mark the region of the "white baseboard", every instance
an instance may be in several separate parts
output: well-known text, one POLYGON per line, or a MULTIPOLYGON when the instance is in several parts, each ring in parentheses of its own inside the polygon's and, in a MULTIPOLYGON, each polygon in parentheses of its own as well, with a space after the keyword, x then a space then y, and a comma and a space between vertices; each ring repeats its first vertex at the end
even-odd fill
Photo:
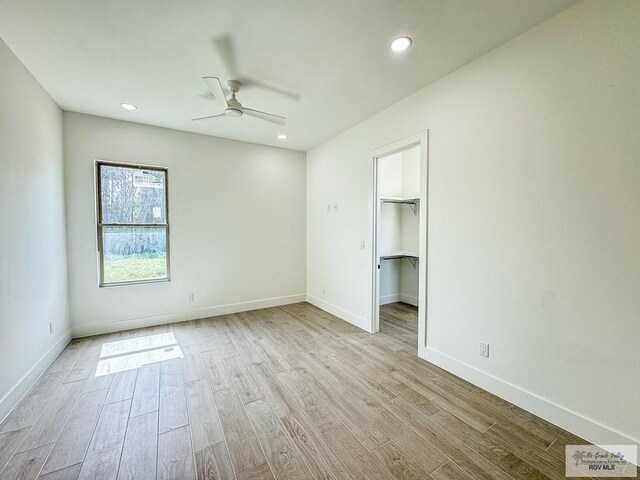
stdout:
POLYGON ((11 388, 0 400, 0 424, 6 417, 25 396, 40 377, 64 349, 70 341, 72 337, 70 329, 61 336, 11 388))
POLYGON ((410 304, 408 305, 418 306, 418 297, 412 296, 402 293, 393 294, 381 296, 380 295, 379 302, 380 305, 384 305, 399 302, 410 304))
POLYGON ((319 308, 368 332, 371 332, 371 321, 365 318, 354 314, 332 304, 311 295, 306 295, 306 301, 319 308))
POLYGON ((612 429, 582 415, 487 373, 427 346, 419 349, 419 356, 424 359, 522 408, 558 426, 595 444, 602 445, 640 444, 640 439, 634 438, 630 435, 612 429))
POLYGON ((399 301, 414 306, 418 307, 418 297, 412 296, 406 294, 400 293, 399 297, 399 301))
POLYGON ((381 296, 380 295, 379 302, 380 305, 384 305, 394 303, 401 301, 401 294, 393 294, 389 295, 381 296))
POLYGON ((109 322, 79 325, 73 326, 73 337, 76 338, 147 327, 170 323, 186 321, 209 317, 241 312, 302 302, 306 301, 306 294, 293 295, 217 306, 200 308, 176 312, 140 317, 131 318, 109 322))

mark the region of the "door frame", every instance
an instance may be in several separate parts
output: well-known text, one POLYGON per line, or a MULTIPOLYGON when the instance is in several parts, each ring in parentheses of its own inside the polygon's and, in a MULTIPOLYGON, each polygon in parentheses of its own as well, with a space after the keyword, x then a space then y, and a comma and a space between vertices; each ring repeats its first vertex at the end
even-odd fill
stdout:
POLYGON ((378 160, 417 146, 420 146, 420 192, 418 253, 419 257, 418 286, 418 348, 426 346, 427 297, 428 249, 428 160, 429 152, 428 147, 429 131, 425 130, 370 151, 370 155, 373 172, 373 193, 372 198, 373 204, 372 259, 373 277, 371 294, 372 304, 370 332, 375 333, 379 331, 379 291, 380 287, 379 232, 378 224, 380 217, 380 204, 378 188, 378 160))

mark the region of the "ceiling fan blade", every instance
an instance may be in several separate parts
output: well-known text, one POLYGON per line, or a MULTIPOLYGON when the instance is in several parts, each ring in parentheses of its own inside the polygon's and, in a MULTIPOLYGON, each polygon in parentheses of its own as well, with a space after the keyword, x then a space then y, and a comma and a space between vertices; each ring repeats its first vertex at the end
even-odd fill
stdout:
POLYGON ((208 77, 203 77, 203 81, 204 81, 214 97, 225 109, 228 105, 227 102, 222 85, 218 77, 208 77))
POLYGON ((284 117, 272 114, 243 107, 242 110, 244 114, 263 120, 264 120, 281 125, 286 125, 286 118, 284 117))
POLYGON ((252 87, 256 87, 260 88, 264 90, 268 90, 282 96, 290 99, 296 101, 300 99, 300 95, 299 94, 288 89, 266 81, 264 80, 258 80, 253 77, 241 76, 238 78, 242 85, 243 89, 247 90, 245 89, 252 87))
POLYGON ((218 117, 225 116, 225 114, 224 112, 219 114, 209 116, 194 118, 191 120, 194 121, 206 119, 214 118, 218 117))
POLYGON ((206 91, 208 92, 200 93, 199 92, 198 97, 209 101, 216 100, 213 95, 210 91, 206 91))
POLYGON ((299 100, 299 94, 275 83, 269 82, 262 79, 258 80, 258 75, 250 76, 244 75, 238 70, 238 66, 236 60, 236 55, 232 39, 229 35, 219 36, 211 39, 213 45, 218 55, 218 57, 225 71, 223 78, 238 80, 242 85, 243 89, 254 87, 265 89, 294 100, 299 100))
POLYGON ((218 54, 221 63, 225 70, 225 78, 230 79, 235 79, 239 76, 235 59, 235 52, 233 47, 233 43, 229 35, 225 35, 223 36, 211 38, 212 43, 218 54))

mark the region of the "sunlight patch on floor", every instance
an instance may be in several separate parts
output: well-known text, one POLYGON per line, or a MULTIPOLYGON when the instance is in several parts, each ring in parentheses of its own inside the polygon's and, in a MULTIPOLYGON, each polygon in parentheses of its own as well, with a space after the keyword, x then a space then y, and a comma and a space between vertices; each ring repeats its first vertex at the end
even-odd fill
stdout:
POLYGON ((101 349, 100 358, 108 357, 146 350, 154 349, 171 345, 176 345, 177 341, 172 331, 164 333, 116 341, 103 344, 101 349))
POLYGON ((185 357, 172 332, 140 337, 102 344, 100 358, 96 370, 95 377, 106 375, 139 368, 144 365, 185 357))

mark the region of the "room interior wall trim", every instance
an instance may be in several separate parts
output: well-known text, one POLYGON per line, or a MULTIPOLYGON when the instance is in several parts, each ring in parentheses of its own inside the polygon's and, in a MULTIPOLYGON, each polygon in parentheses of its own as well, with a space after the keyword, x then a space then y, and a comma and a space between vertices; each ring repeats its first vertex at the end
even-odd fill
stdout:
POLYGON ((9 390, 0 400, 0 424, 6 417, 27 394, 36 382, 64 349, 72 338, 72 331, 69 329, 59 337, 59 338, 23 375, 9 390))
POLYGON ((384 305, 399 302, 401 297, 401 293, 395 293, 388 295, 380 296, 380 305, 384 305))
POLYGON ((387 295, 380 296, 380 305, 384 305, 393 303, 400 302, 406 303, 413 306, 418 306, 418 297, 402 293, 395 293, 387 295))
POLYGON ((419 348, 418 355, 425 360, 438 366, 534 414, 595 444, 604 445, 640 444, 640 438, 633 438, 631 434, 617 431, 569 409, 533 393, 480 370, 428 346, 419 348))
POLYGON ((291 295, 223 305, 199 308, 182 311, 126 319, 110 322, 77 325, 72 327, 74 338, 96 335, 172 323, 192 320, 271 307, 303 302, 307 299, 305 294, 291 295))
POLYGON ((306 294, 306 301, 319 308, 337 317, 362 329, 370 333, 371 320, 352 313, 334 305, 311 295, 306 294))
POLYGON ((400 293, 399 295, 399 299, 398 301, 406 303, 417 307, 419 302, 419 301, 418 297, 409 295, 408 294, 400 293))

